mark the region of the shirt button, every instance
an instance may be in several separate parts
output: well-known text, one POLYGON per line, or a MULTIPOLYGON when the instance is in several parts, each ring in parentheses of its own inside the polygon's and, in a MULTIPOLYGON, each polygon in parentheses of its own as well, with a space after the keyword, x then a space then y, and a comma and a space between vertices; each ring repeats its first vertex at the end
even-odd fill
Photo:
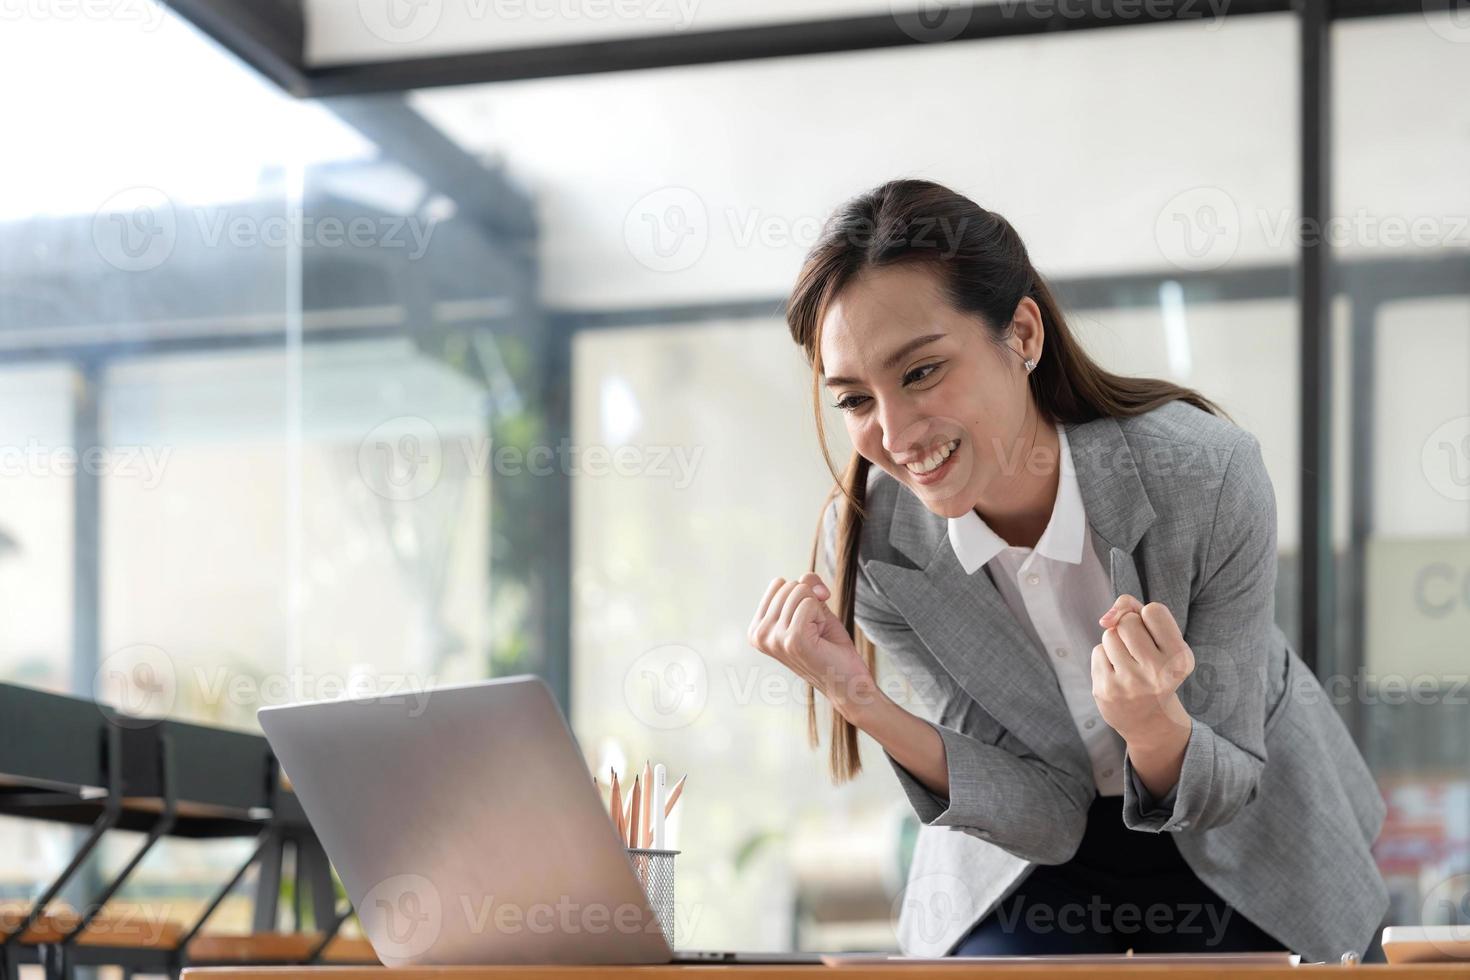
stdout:
POLYGON ((1034 573, 1030 573, 1026 579, 1027 583, 1033 586, 1039 584, 1040 580, 1039 576, 1034 573))
POLYGON ((1084 723, 1084 727, 1089 730, 1093 729, 1095 727, 1096 721, 1095 719, 1089 719, 1084 723))
POLYGON ((1060 657, 1067 657, 1068 651, 1064 648, 1056 648, 1054 651, 1055 656, 1060 657))

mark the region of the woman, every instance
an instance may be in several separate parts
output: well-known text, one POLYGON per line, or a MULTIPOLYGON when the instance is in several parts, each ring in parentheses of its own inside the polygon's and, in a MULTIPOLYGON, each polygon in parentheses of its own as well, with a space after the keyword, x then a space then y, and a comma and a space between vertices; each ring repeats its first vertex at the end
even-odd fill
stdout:
MULTIPOLYGON (((833 586, 814 571, 770 583, 749 628, 748 641, 804 678, 832 707, 831 768, 838 782, 859 772, 858 730, 882 747, 922 824, 898 927, 903 951, 920 955, 1283 950, 1321 961, 1366 952, 1388 906, 1387 891, 1369 851, 1386 809, 1372 777, 1323 690, 1273 622, 1277 512, 1258 443, 1198 393, 1166 382, 1105 372, 1082 351, 1015 231, 1004 218, 933 182, 900 179, 857 197, 837 211, 807 259, 786 309, 792 335, 813 366, 813 392, 841 410, 856 453, 829 499, 820 531, 833 586), (874 667, 878 647, 934 720, 909 713, 880 688, 874 667)), ((817 744, 816 703, 811 704, 808 735, 817 744)))

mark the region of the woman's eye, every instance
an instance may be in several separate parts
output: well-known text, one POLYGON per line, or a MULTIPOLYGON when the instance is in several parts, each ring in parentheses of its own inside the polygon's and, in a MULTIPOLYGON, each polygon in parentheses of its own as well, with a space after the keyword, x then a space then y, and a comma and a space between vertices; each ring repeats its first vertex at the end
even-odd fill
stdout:
POLYGON ((935 370, 941 365, 938 363, 917 367, 906 376, 903 383, 908 384, 914 383, 928 377, 935 370))
MULTIPOLYGON (((936 363, 920 366, 907 373, 903 380, 905 387, 926 379, 936 370, 941 367, 943 362, 936 363)), ((835 402, 833 407, 848 412, 854 411, 868 400, 868 396, 850 395, 835 402)))

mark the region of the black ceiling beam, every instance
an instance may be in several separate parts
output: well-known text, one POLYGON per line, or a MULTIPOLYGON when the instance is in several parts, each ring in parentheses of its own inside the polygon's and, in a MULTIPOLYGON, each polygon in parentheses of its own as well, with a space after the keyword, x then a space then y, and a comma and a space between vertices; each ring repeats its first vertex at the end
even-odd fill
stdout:
POLYGON ((310 82, 305 64, 305 30, 302 0, 164 0, 165 5, 184 17, 226 49, 292 95, 302 97, 310 96, 310 82))
POLYGON ((324 106, 377 145, 381 153, 423 179, 429 186, 453 199, 460 210, 481 224, 493 238, 510 247, 533 242, 537 234, 537 222, 532 202, 511 186, 504 173, 482 164, 409 105, 404 94, 391 93, 365 98, 329 98, 322 100, 324 106))
MULTIPOLYGON (((1085 4, 1056 0, 1013 0, 1009 3, 946 7, 943 16, 950 26, 927 29, 920 21, 889 14, 815 20, 611 40, 316 67, 309 71, 312 93, 320 95, 393 91, 447 86, 860 51, 956 41, 994 39, 1156 23, 1212 19, 1215 4, 1205 0, 1090 0, 1085 4)), ((1293 0, 1230 0, 1226 16, 1291 12, 1293 0)))
MULTIPOLYGON (((1090 0, 1085 4, 1060 0, 1027 0, 946 7, 943 16, 953 29, 929 31, 918 21, 905 22, 891 14, 839 18, 396 60, 355 62, 309 68, 305 62, 304 0, 168 0, 169 6, 292 95, 310 97, 408 91, 422 88, 869 50, 941 42, 1007 38, 1212 18, 1219 0, 1090 0)), ((1455 0, 1337 0, 1328 16, 1335 21, 1453 9, 1455 0)), ((1295 12, 1304 0, 1230 0, 1223 17, 1295 12)))

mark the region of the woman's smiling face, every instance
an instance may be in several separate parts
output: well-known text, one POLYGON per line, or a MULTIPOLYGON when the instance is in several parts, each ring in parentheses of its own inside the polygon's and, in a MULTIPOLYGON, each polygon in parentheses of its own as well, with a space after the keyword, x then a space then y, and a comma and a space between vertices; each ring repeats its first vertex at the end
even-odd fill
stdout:
POLYGON ((1023 358, 1040 359, 1043 336, 1039 307, 1027 296, 1017 307, 1011 335, 1003 346, 993 341, 988 327, 978 318, 954 310, 944 298, 937 275, 929 265, 909 264, 866 269, 830 303, 821 324, 820 357, 829 401, 840 407, 855 450, 913 491, 931 512, 949 519, 973 510, 998 478, 1006 479, 1024 459, 1034 411, 1023 358))

